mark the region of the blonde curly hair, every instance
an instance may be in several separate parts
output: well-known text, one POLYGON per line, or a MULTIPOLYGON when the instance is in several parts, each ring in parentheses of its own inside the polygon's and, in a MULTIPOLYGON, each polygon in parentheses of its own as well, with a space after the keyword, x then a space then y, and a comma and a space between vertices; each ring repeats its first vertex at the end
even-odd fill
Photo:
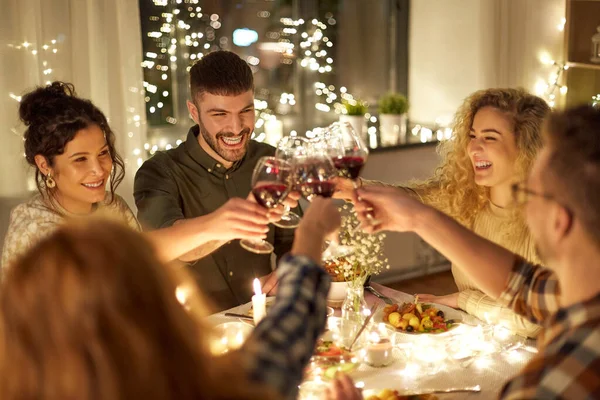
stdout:
MULTIPOLYGON (((475 115, 480 108, 491 106, 507 114, 513 121, 516 145, 519 153, 516 163, 515 181, 523 179, 527 176, 536 155, 542 145, 541 128, 550 108, 544 100, 527 92, 523 89, 490 89, 478 91, 467 97, 456 113, 453 124, 453 138, 439 144, 438 151, 443 161, 431 178, 423 182, 414 182, 410 185, 421 197, 424 202, 450 215, 466 226, 472 227, 475 217, 489 202, 489 188, 475 184, 473 168, 468 152, 468 146, 470 139, 470 132, 475 115)), ((520 210, 515 210, 514 219, 519 222, 523 222, 520 210)))

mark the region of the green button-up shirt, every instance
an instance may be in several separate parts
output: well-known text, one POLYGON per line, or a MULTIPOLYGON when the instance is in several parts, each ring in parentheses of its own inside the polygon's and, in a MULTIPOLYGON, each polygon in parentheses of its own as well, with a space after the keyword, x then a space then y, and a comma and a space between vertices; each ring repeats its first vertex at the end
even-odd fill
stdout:
MULTIPOLYGON (((143 164, 136 174, 134 186, 134 194, 139 220, 145 229, 155 229, 171 226, 175 221, 186 218, 192 218, 212 213, 233 197, 246 198, 251 190, 251 179, 254 168, 260 157, 274 155, 275 150, 272 146, 251 140, 245 157, 227 169, 203 150, 198 141, 199 127, 195 126, 190 129, 185 143, 172 150, 158 152, 143 164)), ((271 264, 270 255, 258 255, 243 249, 237 240, 224 245, 209 255, 191 264, 190 268, 202 290, 219 309, 227 309, 250 301, 252 294, 252 279, 271 273, 271 264)), ((294 229, 282 229, 271 226, 267 239, 275 248, 275 254, 280 257, 292 248, 294 229)))

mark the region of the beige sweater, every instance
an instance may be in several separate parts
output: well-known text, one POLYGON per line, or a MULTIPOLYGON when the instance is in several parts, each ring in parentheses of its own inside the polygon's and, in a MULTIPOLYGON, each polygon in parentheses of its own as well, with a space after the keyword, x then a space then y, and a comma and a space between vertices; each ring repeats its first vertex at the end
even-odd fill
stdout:
MULTIPOLYGON (((489 323, 501 325, 522 336, 535 337, 540 333, 541 327, 528 321, 511 310, 498 304, 495 300, 482 292, 466 275, 461 269, 453 264, 452 271, 459 293, 458 304, 460 309, 489 323)), ((479 235, 531 261, 539 263, 534 243, 527 229, 521 229, 517 232, 510 232, 507 228, 510 217, 510 212, 495 206, 490 203, 488 207, 478 214, 474 222, 473 231, 479 235)))
MULTIPOLYGON (((501 325, 522 336, 535 338, 541 331, 541 327, 528 321, 511 310, 498 304, 495 300, 481 291, 457 265, 452 265, 452 272, 459 291, 458 305, 460 309, 489 323, 501 325)), ((495 206, 490 202, 487 208, 476 216, 472 229, 477 234, 535 263, 541 263, 535 251, 535 245, 528 231, 523 228, 516 232, 509 231, 510 211, 495 206)), ((392 185, 379 181, 361 180, 362 184, 371 185, 393 186, 403 189, 423 201, 419 193, 408 187, 400 185, 392 185)))
MULTIPOLYGON (((62 224, 70 219, 82 217, 70 213, 56 203, 52 206, 40 195, 36 195, 31 199, 15 207, 11 212, 8 230, 4 242, 0 266, 3 271, 21 255, 31 248, 39 241, 52 233, 62 224)), ((139 231, 140 227, 134 215, 128 205, 120 196, 116 195, 115 201, 110 204, 106 201, 96 203, 93 215, 99 216, 123 222, 132 228, 139 231)), ((110 194, 106 193, 108 199, 110 194)))

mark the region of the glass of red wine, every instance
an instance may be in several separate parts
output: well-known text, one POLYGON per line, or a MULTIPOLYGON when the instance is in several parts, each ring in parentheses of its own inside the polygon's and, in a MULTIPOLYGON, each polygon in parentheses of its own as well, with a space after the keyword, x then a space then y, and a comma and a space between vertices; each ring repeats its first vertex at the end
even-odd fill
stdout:
POLYGON ((331 159, 325 154, 312 153, 305 156, 299 156, 294 159, 293 167, 294 171, 293 178, 294 185, 308 201, 312 201, 316 195, 329 198, 333 196, 335 189, 335 179, 337 176, 337 171, 331 159))
MULTIPOLYGON (((336 179, 339 174, 325 148, 320 146, 318 142, 310 142, 316 144, 310 146, 309 152, 305 155, 301 156, 295 156, 293 164, 293 179, 294 185, 307 200, 311 201, 317 196, 332 198, 335 191, 336 179)), ((354 248, 350 246, 343 246, 333 241, 326 241, 327 247, 321 256, 324 261, 348 256, 354 252, 354 248)))
MULTIPOLYGON (((335 122, 329 126, 328 130, 323 135, 323 139, 327 145, 328 151, 333 160, 335 166, 342 177, 348 178, 352 181, 355 191, 359 186, 357 181, 362 170, 366 162, 369 152, 365 143, 348 122, 335 122)), ((380 223, 370 213, 366 215, 372 225, 377 225, 380 223)), ((361 201, 360 196, 357 200, 361 201)))
MULTIPOLYGON (((258 204, 268 208, 274 208, 283 201, 290 191, 292 182, 292 167, 287 161, 278 159, 274 157, 262 157, 257 163, 253 172, 252 181, 252 192, 258 204)), ((267 254, 272 252, 274 248, 270 243, 264 240, 252 240, 244 239, 240 243, 243 248, 249 251, 259 254, 267 254)))
MULTIPOLYGON (((277 146, 275 156, 278 159, 284 160, 292 163, 296 157, 301 157, 307 154, 309 145, 307 140, 303 137, 291 136, 286 136, 280 140, 277 146)), ((281 228, 296 228, 299 224, 302 217, 291 211, 289 206, 285 206, 284 213, 279 221, 274 222, 273 224, 281 228)))

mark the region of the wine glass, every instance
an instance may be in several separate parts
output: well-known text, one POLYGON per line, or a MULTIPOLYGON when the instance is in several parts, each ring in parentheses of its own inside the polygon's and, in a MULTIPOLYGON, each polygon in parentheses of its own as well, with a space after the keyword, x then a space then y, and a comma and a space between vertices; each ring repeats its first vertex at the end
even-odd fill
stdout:
MULTIPOLYGON (((334 162, 334 164, 343 177, 350 178, 356 191, 359 186, 357 182, 359 176, 366 162, 369 152, 365 143, 348 122, 335 122, 329 126, 328 130, 323 134, 324 140, 327 144, 327 150, 334 162)), ((371 225, 378 225, 380 222, 375 219, 371 213, 365 214, 371 225)), ((357 195, 358 201, 363 200, 357 195)))
MULTIPOLYGON (((291 163, 293 162, 295 157, 299 157, 307 154, 308 148, 308 142, 305 138, 292 136, 286 136, 279 141, 275 154, 275 158, 287 161, 291 163)), ((294 228, 299 225, 301 217, 294 212, 290 211, 290 207, 286 205, 284 213, 279 221, 274 222, 273 224, 281 228, 294 228)))
POLYGON ((342 176, 352 179, 355 189, 358 188, 357 180, 368 156, 368 148, 360 137, 348 122, 335 122, 329 126, 328 130, 324 134, 328 144, 328 149, 329 153, 332 157, 334 164, 342 176))
POLYGON ((333 196, 335 189, 335 179, 337 176, 337 171, 332 161, 326 154, 311 152, 305 156, 298 156, 294 159, 293 170, 293 181, 295 186, 307 200, 312 201, 316 195, 329 198, 333 196))
MULTIPOLYGON (((257 163, 253 172, 252 181, 252 192, 258 204, 268 208, 274 208, 283 201, 291 189, 292 167, 287 161, 278 159, 274 157, 262 157, 257 163)), ((274 248, 270 243, 264 240, 252 240, 244 239, 240 243, 243 248, 249 251, 259 254, 267 254, 272 252, 274 248)))
MULTIPOLYGON (((294 184, 306 199, 311 201, 317 196, 331 198, 335 191, 335 179, 338 175, 337 170, 327 152, 325 147, 321 146, 319 142, 313 141, 314 145, 309 146, 308 152, 304 155, 295 155, 293 166, 293 180, 294 184)), ((354 252, 354 248, 350 246, 342 246, 333 241, 326 241, 328 247, 323 251, 322 260, 334 259, 348 256, 354 252)))

